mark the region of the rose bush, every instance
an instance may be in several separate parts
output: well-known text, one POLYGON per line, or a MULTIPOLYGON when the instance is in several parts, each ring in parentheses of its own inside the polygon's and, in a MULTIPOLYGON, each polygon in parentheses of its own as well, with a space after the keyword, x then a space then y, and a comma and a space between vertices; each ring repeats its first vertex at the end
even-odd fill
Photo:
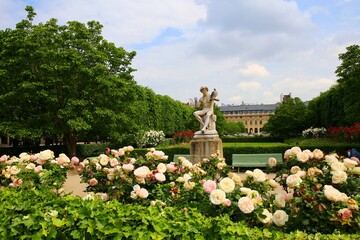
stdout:
POLYGON ((75 157, 71 159, 64 154, 61 154, 57 157, 55 157, 54 152, 50 150, 45 150, 35 154, 22 153, 17 157, 15 156, 11 157, 4 155, 0 157, 0 187, 41 188, 49 188, 53 191, 63 192, 61 188, 66 179, 68 170, 77 167, 79 163, 79 159, 75 157))
POLYGON ((319 148, 313 151, 303 150, 298 147, 294 147, 284 152, 284 162, 278 165, 276 159, 270 159, 271 166, 277 173, 275 177, 271 178, 260 169, 247 170, 243 180, 226 165, 225 161, 216 154, 196 164, 191 163, 188 159, 180 157, 178 163, 168 162, 166 154, 153 148, 143 157, 135 159, 127 147, 112 152, 123 152, 122 156, 118 154, 104 155, 84 161, 84 168, 81 173, 83 181, 89 183, 88 190, 97 193, 104 193, 125 203, 138 203, 143 205, 160 204, 164 206, 175 206, 181 208, 195 207, 203 214, 207 216, 215 216, 221 214, 226 214, 234 221, 244 221, 251 227, 265 227, 277 229, 284 231, 305 230, 309 232, 332 232, 336 230, 347 232, 356 232, 359 226, 358 207, 359 196, 358 191, 360 169, 357 165, 357 161, 341 157, 334 154, 324 154, 319 148), (102 165, 100 162, 102 158, 109 158, 102 165), (90 184, 93 179, 96 179, 96 184, 90 184), (117 162, 112 167, 109 162, 117 162))

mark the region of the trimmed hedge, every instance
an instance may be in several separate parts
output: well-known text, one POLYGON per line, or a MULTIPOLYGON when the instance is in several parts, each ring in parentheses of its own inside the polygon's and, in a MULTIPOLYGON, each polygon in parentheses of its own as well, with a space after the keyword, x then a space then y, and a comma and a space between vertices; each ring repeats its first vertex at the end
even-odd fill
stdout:
POLYGON ((258 136, 254 137, 221 137, 222 141, 225 142, 261 142, 283 142, 283 140, 282 138, 274 137, 267 137, 258 136))

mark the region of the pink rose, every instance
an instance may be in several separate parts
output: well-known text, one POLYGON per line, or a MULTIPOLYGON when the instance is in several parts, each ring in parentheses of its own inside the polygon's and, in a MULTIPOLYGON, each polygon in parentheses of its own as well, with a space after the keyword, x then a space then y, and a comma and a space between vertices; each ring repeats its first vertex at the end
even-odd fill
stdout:
POLYGON ((76 165, 79 164, 80 161, 79 158, 75 157, 72 157, 71 160, 72 163, 76 165))
POLYGON ((164 182, 166 179, 165 175, 162 173, 156 173, 154 176, 157 181, 160 182, 164 182))
POLYGON ((166 165, 168 173, 169 172, 173 172, 177 170, 178 169, 176 163, 170 163, 166 165))
POLYGON ((210 193, 214 190, 216 189, 216 182, 211 180, 208 180, 204 182, 203 187, 205 191, 205 192, 210 193))
POLYGON ((230 207, 231 205, 231 201, 229 199, 225 199, 225 201, 221 204, 226 207, 230 207))
POLYGON ((124 164, 122 167, 125 172, 129 172, 134 170, 134 165, 132 164, 124 164))
POLYGON ((146 178, 150 173, 150 169, 146 166, 142 166, 140 167, 136 169, 135 168, 134 174, 136 178, 146 178))
POLYGON ((140 189, 136 191, 137 196, 142 199, 143 199, 147 198, 149 194, 147 190, 144 188, 140 188, 140 189))
POLYGON ((42 169, 43 171, 42 165, 39 165, 34 168, 35 173, 37 173, 41 171, 42 169))
POLYGON ((89 185, 92 186, 96 186, 98 184, 98 180, 94 178, 93 178, 89 180, 89 185))
POLYGON ((340 220, 343 221, 350 219, 352 216, 352 212, 351 210, 347 208, 344 208, 340 210, 339 209, 338 213, 340 217, 340 220))
POLYGON ((7 155, 2 155, 0 158, 0 162, 4 162, 7 161, 8 157, 7 155))

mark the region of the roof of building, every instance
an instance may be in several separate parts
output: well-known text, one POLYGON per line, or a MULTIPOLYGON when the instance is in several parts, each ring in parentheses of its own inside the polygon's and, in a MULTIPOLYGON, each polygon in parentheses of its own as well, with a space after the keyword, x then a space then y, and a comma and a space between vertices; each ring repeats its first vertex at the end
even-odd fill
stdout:
POLYGON ((238 111, 242 111, 261 110, 270 110, 275 111, 276 107, 280 104, 278 103, 274 104, 251 104, 233 105, 226 105, 220 106, 220 110, 221 112, 238 111))

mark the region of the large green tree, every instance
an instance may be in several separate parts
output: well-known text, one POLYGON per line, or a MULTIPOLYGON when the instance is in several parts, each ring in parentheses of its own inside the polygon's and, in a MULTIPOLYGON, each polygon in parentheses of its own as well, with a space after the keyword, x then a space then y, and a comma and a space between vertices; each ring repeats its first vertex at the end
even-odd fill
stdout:
POLYGON ((337 68, 335 72, 338 77, 338 82, 341 86, 344 92, 343 96, 344 110, 345 115, 344 116, 348 125, 351 125, 357 122, 360 122, 360 103, 359 99, 360 85, 360 45, 352 45, 346 48, 347 52, 339 54, 339 58, 342 62, 337 68))
POLYGON ((131 74, 133 70, 130 66, 136 52, 129 52, 105 40, 101 34, 102 26, 99 22, 91 21, 85 24, 74 21, 69 22, 65 25, 58 25, 56 19, 51 19, 45 23, 34 24, 33 20, 36 14, 32 7, 27 7, 28 17, 17 24, 16 29, 7 29, 0 32, 0 105, 1 111, 0 132, 8 134, 13 137, 28 137, 37 138, 47 136, 62 136, 69 155, 76 155, 76 143, 79 136, 84 136, 90 131, 94 131, 100 138, 115 135, 133 128, 135 123, 126 113, 130 112, 128 103, 132 101, 134 95, 133 88, 136 84, 131 74))
POLYGON ((264 126, 264 131, 269 133, 274 136, 285 138, 295 137, 300 135, 302 131, 309 127, 310 127, 307 116, 307 109, 306 105, 302 102, 300 98, 297 97, 293 98, 289 98, 283 102, 275 109, 275 113, 270 117, 268 121, 264 126))

